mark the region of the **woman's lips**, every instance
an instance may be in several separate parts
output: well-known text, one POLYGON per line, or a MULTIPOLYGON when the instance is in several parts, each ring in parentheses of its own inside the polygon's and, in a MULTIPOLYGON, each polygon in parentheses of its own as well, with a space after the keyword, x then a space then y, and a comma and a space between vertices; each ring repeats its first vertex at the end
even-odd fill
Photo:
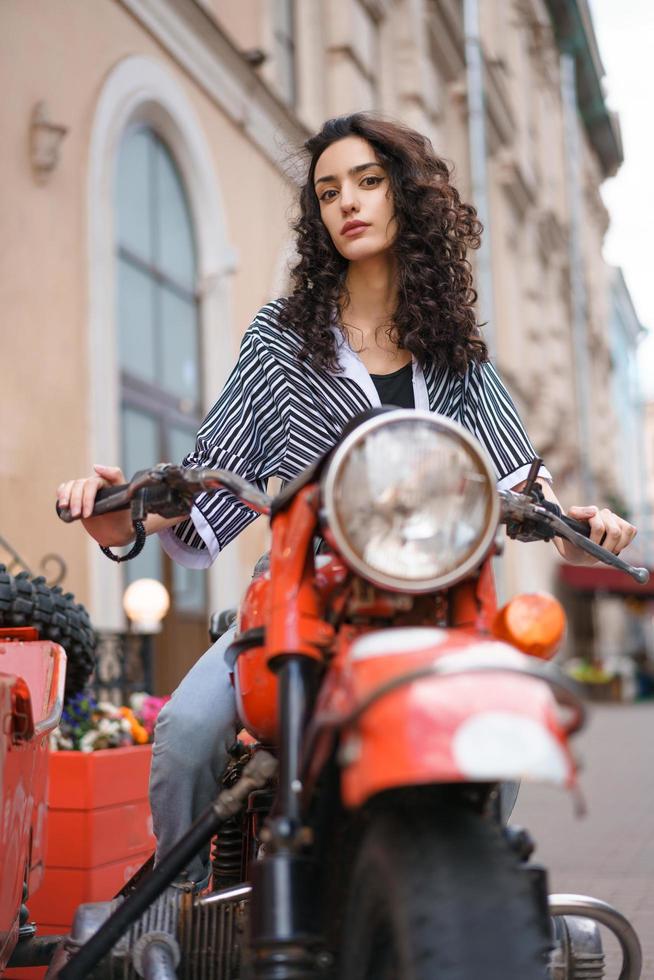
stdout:
POLYGON ((370 225, 364 224, 360 224, 346 230, 342 233, 344 237, 353 237, 365 231, 370 225))

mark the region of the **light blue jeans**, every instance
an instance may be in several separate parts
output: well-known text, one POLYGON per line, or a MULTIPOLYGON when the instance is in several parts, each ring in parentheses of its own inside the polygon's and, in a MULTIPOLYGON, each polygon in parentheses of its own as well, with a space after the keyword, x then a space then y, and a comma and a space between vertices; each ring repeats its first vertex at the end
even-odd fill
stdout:
MULTIPOLYGON (((159 714, 155 730, 150 781, 150 799, 154 831, 157 841, 156 860, 166 855, 218 793, 219 781, 226 763, 228 750, 235 740, 237 718, 234 692, 225 653, 233 638, 235 630, 231 628, 195 663, 159 714)), ((188 864, 186 875, 189 881, 202 885, 207 880, 210 870, 209 845, 188 864)))

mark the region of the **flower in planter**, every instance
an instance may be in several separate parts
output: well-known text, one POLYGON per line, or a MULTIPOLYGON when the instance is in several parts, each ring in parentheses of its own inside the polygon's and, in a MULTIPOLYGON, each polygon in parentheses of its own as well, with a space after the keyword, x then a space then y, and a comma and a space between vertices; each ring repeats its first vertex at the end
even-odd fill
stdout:
POLYGON ((572 658, 566 663, 565 668, 569 675, 574 679, 582 683, 599 684, 607 684, 612 680, 614 675, 607 672, 600 662, 581 658, 572 658))
POLYGON ((130 706, 149 735, 150 739, 153 738, 156 721, 160 711, 166 702, 170 700, 170 696, 159 697, 147 694, 146 692, 136 692, 130 696, 130 706))
POLYGON ((101 749, 139 744, 148 740, 136 719, 125 716, 124 712, 130 710, 120 708, 108 702, 96 702, 94 698, 87 694, 79 694, 68 702, 63 712, 60 724, 51 737, 51 747, 60 750, 75 750, 85 752, 91 752, 101 749))
POLYGON ((97 702, 89 693, 81 693, 66 703, 59 726, 51 736, 51 748, 58 750, 73 750, 88 752, 115 747, 146 744, 152 740, 157 716, 169 697, 156 697, 140 692, 130 697, 130 707, 118 706, 106 701, 97 702))
POLYGON ((51 737, 51 744, 53 748, 74 750, 79 749, 82 741, 88 732, 94 728, 93 718, 98 706, 94 698, 83 692, 78 694, 67 702, 62 712, 60 724, 51 737))
POLYGON ((122 716, 128 722, 130 729, 130 733, 133 739, 136 744, 147 744, 150 740, 150 733, 138 719, 131 708, 123 707, 120 710, 122 716))

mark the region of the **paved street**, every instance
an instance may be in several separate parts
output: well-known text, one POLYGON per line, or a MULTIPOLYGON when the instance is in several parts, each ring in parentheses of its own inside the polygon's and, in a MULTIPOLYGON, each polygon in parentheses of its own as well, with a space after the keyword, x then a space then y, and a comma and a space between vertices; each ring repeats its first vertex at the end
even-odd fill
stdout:
MULTIPOLYGON (((576 739, 574 744, 583 766, 581 784, 589 814, 583 819, 575 819, 571 795, 549 787, 524 785, 511 821, 529 827, 538 844, 534 859, 545 864, 550 872, 550 891, 589 894, 613 904, 629 918, 639 934, 644 956, 642 980, 654 979, 654 704, 632 706, 593 705, 588 727, 576 739)), ((619 974, 619 950, 607 944, 607 980, 614 980, 619 974)))

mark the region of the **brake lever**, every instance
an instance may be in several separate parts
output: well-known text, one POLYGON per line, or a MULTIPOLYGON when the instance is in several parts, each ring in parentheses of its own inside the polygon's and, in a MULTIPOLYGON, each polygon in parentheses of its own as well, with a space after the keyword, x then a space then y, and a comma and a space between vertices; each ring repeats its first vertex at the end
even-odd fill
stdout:
POLYGON ((506 524, 508 535, 519 540, 549 540, 556 535, 567 540, 572 544, 603 563, 623 571, 640 584, 645 584, 649 579, 648 569, 635 567, 571 528, 555 513, 545 505, 545 501, 541 504, 514 491, 502 490, 499 493, 503 503, 503 514, 502 521, 506 524), (532 537, 532 530, 536 530, 536 534, 532 537))
POLYGON ((616 555, 570 528, 564 522, 561 518, 545 510, 548 515, 550 525, 558 536, 565 538, 572 544, 603 563, 616 568, 628 574, 639 584, 646 584, 650 578, 648 568, 632 566, 616 555))

